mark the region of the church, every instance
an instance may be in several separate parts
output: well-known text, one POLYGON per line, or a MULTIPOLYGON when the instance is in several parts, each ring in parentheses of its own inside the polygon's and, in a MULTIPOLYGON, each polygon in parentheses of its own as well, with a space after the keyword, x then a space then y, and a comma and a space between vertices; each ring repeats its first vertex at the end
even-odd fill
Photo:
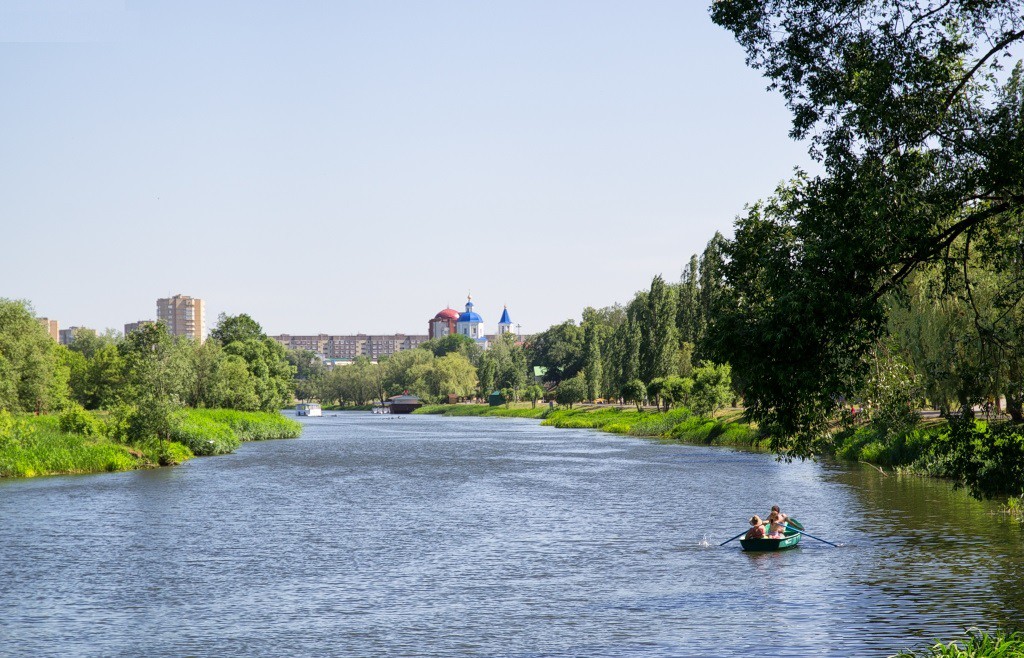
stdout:
POLYGON ((497 324, 498 333, 489 337, 485 332, 485 324, 482 316, 475 311, 471 295, 468 295, 465 311, 461 313, 451 308, 447 308, 439 312, 428 324, 428 335, 431 340, 452 334, 459 334, 469 337, 486 350, 490 340, 502 335, 510 333, 519 336, 514 329, 506 306, 497 324))

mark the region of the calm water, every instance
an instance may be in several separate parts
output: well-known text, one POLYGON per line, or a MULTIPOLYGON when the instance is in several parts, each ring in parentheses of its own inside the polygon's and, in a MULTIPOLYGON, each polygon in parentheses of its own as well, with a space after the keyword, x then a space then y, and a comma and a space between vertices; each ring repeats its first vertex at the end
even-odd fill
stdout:
POLYGON ((937 636, 955 637, 966 627, 1024 620, 1024 550, 1020 528, 942 483, 883 475, 874 470, 806 463, 780 464, 770 456, 713 448, 668 445, 587 431, 548 429, 532 421, 343 414, 308 420, 302 439, 244 445, 235 455, 195 460, 179 468, 121 474, 0 481, 0 655, 194 656, 727 656, 764 650, 782 656, 881 656, 937 636), (742 530, 751 513, 765 514, 774 501, 803 521, 810 533, 843 545, 836 549, 805 538, 798 550, 775 554, 744 554, 737 544, 716 545, 742 530))

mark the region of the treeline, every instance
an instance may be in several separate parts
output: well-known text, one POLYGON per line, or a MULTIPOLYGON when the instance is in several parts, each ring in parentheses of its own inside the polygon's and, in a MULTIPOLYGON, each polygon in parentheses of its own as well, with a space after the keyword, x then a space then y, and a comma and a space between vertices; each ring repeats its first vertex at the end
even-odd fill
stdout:
POLYGON ((724 239, 717 232, 700 256, 692 256, 678 283, 668 283, 659 275, 653 279, 648 290, 637 293, 629 303, 599 309, 585 308, 579 326, 571 319, 532 337, 526 346, 529 364, 545 369, 544 379, 559 390, 570 386, 574 400, 601 400, 633 402, 639 405, 645 401, 665 407, 686 406, 701 414, 710 414, 739 397, 732 391, 730 366, 715 361, 708 331, 726 284, 722 276, 724 239))
POLYGON ((430 402, 445 402, 452 396, 459 398, 487 398, 494 390, 502 391, 511 399, 529 398, 538 399, 545 392, 530 384, 526 351, 512 334, 500 336, 485 351, 469 337, 454 334, 425 342, 416 349, 402 351, 374 363, 365 357, 356 358, 352 364, 326 370, 317 354, 308 351, 290 350, 287 357, 297 368, 295 395, 300 399, 315 399, 328 404, 349 404, 362 405, 407 392, 430 402))

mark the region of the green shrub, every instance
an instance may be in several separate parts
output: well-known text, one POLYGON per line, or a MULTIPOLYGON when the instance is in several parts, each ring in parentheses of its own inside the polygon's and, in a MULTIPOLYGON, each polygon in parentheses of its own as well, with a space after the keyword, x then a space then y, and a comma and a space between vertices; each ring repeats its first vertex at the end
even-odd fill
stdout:
POLYGON ((186 411, 189 418, 201 418, 223 424, 230 428, 240 441, 251 441, 290 438, 297 438, 302 433, 302 424, 275 412, 261 412, 241 411, 226 409, 194 409, 186 411))
POLYGON ((92 414, 77 404, 70 404, 59 416, 59 429, 63 432, 88 436, 96 436, 103 433, 103 424, 92 414))

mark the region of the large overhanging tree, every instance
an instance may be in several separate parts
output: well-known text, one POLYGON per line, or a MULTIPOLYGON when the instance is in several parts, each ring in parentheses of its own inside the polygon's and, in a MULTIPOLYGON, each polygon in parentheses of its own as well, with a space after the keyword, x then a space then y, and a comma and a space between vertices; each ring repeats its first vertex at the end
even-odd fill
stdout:
POLYGON ((1020 272, 1024 251, 1024 87, 1020 65, 1006 67, 1024 45, 1024 9, 1020 0, 958 1, 839 0, 719 0, 709 8, 714 22, 732 31, 746 51, 748 64, 764 72, 772 88, 781 92, 793 114, 791 137, 809 140, 811 153, 823 166, 819 176, 800 175, 768 201, 754 205, 737 223, 735 238, 726 250, 732 303, 715 328, 721 357, 729 359, 743 384, 752 415, 773 431, 778 451, 801 456, 814 454, 842 397, 855 391, 864 371, 865 355, 884 328, 884 295, 900 289, 915 269, 949 258, 950 249, 982 233, 1006 252, 1005 263, 1020 272))

